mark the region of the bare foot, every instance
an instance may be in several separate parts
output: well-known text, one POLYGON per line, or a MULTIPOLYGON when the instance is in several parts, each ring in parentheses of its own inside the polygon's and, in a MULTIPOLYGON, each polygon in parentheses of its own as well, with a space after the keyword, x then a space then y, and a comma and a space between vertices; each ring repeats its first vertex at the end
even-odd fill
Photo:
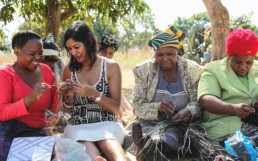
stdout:
POLYGON ((95 161, 108 161, 106 159, 100 156, 97 156, 95 159, 95 161))

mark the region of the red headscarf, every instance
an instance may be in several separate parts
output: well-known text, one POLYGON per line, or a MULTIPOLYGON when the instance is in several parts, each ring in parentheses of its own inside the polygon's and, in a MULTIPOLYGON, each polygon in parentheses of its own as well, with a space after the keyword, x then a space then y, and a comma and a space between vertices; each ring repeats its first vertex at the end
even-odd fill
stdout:
POLYGON ((254 56, 257 54, 258 48, 258 39, 255 33, 249 29, 235 29, 235 30, 231 32, 228 36, 226 40, 226 52, 228 56, 237 55, 254 56))

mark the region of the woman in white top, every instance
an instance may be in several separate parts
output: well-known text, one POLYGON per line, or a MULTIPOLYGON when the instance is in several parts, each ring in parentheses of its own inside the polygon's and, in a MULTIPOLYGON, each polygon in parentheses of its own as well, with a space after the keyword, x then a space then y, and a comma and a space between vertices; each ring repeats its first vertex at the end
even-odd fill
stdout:
POLYGON ((90 156, 92 160, 101 155, 102 151, 108 160, 117 161, 126 161, 126 157, 121 145, 122 145, 124 138, 124 132, 123 125, 117 121, 117 114, 120 108, 121 92, 121 71, 118 63, 113 60, 102 57, 97 55, 97 42, 94 34, 90 28, 82 21, 76 21, 65 31, 64 38, 64 45, 70 58, 70 62, 64 69, 62 81, 64 81, 59 88, 59 93, 64 96, 64 107, 69 108, 71 112, 71 117, 64 131, 64 136, 73 140, 80 142, 86 146, 86 151, 90 156))

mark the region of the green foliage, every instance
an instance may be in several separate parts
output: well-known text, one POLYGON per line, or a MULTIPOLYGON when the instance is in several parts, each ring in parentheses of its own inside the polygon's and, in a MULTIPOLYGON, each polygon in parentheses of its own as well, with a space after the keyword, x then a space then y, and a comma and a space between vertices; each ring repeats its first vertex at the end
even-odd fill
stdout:
MULTIPOLYGON (((184 40, 185 57, 194 60, 199 63, 201 62, 201 58, 203 55, 203 53, 211 48, 211 39, 210 32, 207 36, 204 31, 205 31, 204 25, 203 25, 205 21, 209 22, 209 18, 207 13, 205 12, 203 13, 195 14, 188 19, 180 17, 178 17, 176 21, 172 24, 178 27, 179 28, 186 34, 186 38, 184 40)), ((250 20, 253 14, 253 12, 249 13, 247 13, 235 18, 231 18, 230 23, 230 27, 231 29, 238 28, 248 28, 252 30, 258 34, 258 30, 257 26, 253 24, 250 20)))
MULTIPOLYGON (((20 31, 27 30, 31 30, 37 33, 43 38, 45 37, 44 25, 43 24, 39 24, 35 22, 31 21, 27 21, 25 22, 20 26, 19 26, 18 30, 20 31)), ((61 33, 57 39, 58 40, 57 43, 61 48, 63 48, 62 37, 63 34, 64 36, 64 32, 66 28, 67 27, 61 27, 60 29, 60 33, 61 33)))
POLYGON ((211 37, 209 36, 204 37, 204 26, 208 21, 209 23, 209 18, 207 12, 203 12, 201 13, 195 14, 193 15, 189 18, 188 19, 180 17, 177 17, 177 20, 171 25, 178 27, 186 36, 184 40, 184 47, 185 53, 184 57, 186 57, 199 63, 200 63, 201 59, 199 59, 203 56, 203 52, 205 52, 207 48, 211 43, 211 37))
POLYGON ((117 27, 118 26, 115 26, 112 24, 113 23, 107 20, 96 19, 93 24, 93 27, 96 35, 98 39, 104 34, 108 33, 109 34, 115 35, 117 38, 119 33, 117 27))
MULTIPOLYGON (((91 16, 103 17, 107 17, 113 21, 111 22, 117 22, 117 19, 131 13, 138 15, 150 10, 149 6, 142 0, 130 0, 126 1, 120 0, 101 0, 103 1, 96 0, 90 1, 92 0, 56 0, 55 3, 62 6, 62 12, 64 13, 71 9, 76 9, 76 14, 72 17, 81 20, 91 16)), ((47 11, 48 9, 45 0, 1 0, 1 15, 0 19, 4 22, 9 22, 13 20, 13 14, 16 9, 20 9, 19 11, 22 16, 27 20, 28 19, 38 22, 43 22, 51 15, 47 15, 47 11)))
POLYGON ((10 51, 10 48, 8 46, 7 36, 4 31, 6 30, 4 28, 3 30, 1 26, 0 33, 0 50, 3 51, 10 51))
POLYGON ((1 29, 0 32, 0 40, 6 37, 6 36, 3 29, 1 29))
POLYGON ((146 47, 155 27, 154 21, 154 17, 151 13, 147 13, 139 16, 134 14, 128 15, 122 20, 121 20, 119 25, 119 29, 123 31, 120 34, 119 40, 120 44, 120 48, 123 54, 127 54, 129 48, 136 48, 134 47, 146 48, 146 47))
MULTIPOLYGON (((59 22, 61 23, 67 20, 70 22, 73 20, 84 20, 96 18, 107 18, 115 24, 119 18, 123 18, 126 15, 132 13, 139 15, 149 11, 150 10, 147 4, 142 0, 130 0, 126 1, 122 0, 72 0, 52 0, 53 4, 56 4, 50 9, 57 10, 56 12, 61 12, 60 18, 59 22)), ((52 15, 48 15, 48 7, 46 3, 49 1, 43 0, 2 0, 2 5, 0 9, 0 18, 5 24, 15 19, 14 18, 13 14, 18 9, 21 16, 27 20, 33 21, 39 24, 44 24, 50 19, 52 15)))
POLYGON ((31 30, 37 33, 42 37, 43 37, 45 36, 44 31, 44 26, 41 24, 36 23, 36 22, 31 21, 28 21, 24 22, 20 27, 19 25, 19 29, 18 27, 19 31, 27 30, 31 30))
POLYGON ((209 21, 209 17, 207 13, 208 12, 203 12, 195 14, 189 18, 189 21, 193 23, 193 24, 197 22, 204 21, 209 21))
POLYGON ((12 0, 2 0, 0 3, 0 8, 1 6, 0 13, 0 19, 3 23, 4 21, 5 26, 8 22, 10 22, 14 19, 13 14, 13 13, 17 12, 15 10, 15 6, 16 2, 12 0))
POLYGON ((238 17, 234 18, 233 17, 230 21, 230 25, 231 29, 238 28, 247 28, 253 30, 257 35, 258 33, 258 27, 251 22, 251 20, 250 20, 253 14, 253 12, 249 12, 251 13, 246 13, 238 17))

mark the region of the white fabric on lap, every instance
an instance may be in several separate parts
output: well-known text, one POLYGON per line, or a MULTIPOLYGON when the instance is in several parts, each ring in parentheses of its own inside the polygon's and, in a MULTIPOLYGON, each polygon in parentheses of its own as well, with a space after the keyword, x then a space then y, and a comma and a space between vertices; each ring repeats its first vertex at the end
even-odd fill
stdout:
POLYGON ((72 125, 68 124, 64 130, 64 136, 65 138, 69 138, 75 141, 88 141, 92 142, 110 139, 116 140, 122 145, 123 143, 125 134, 123 126, 120 122, 108 121, 104 121, 106 122, 101 122, 86 124, 72 125))

